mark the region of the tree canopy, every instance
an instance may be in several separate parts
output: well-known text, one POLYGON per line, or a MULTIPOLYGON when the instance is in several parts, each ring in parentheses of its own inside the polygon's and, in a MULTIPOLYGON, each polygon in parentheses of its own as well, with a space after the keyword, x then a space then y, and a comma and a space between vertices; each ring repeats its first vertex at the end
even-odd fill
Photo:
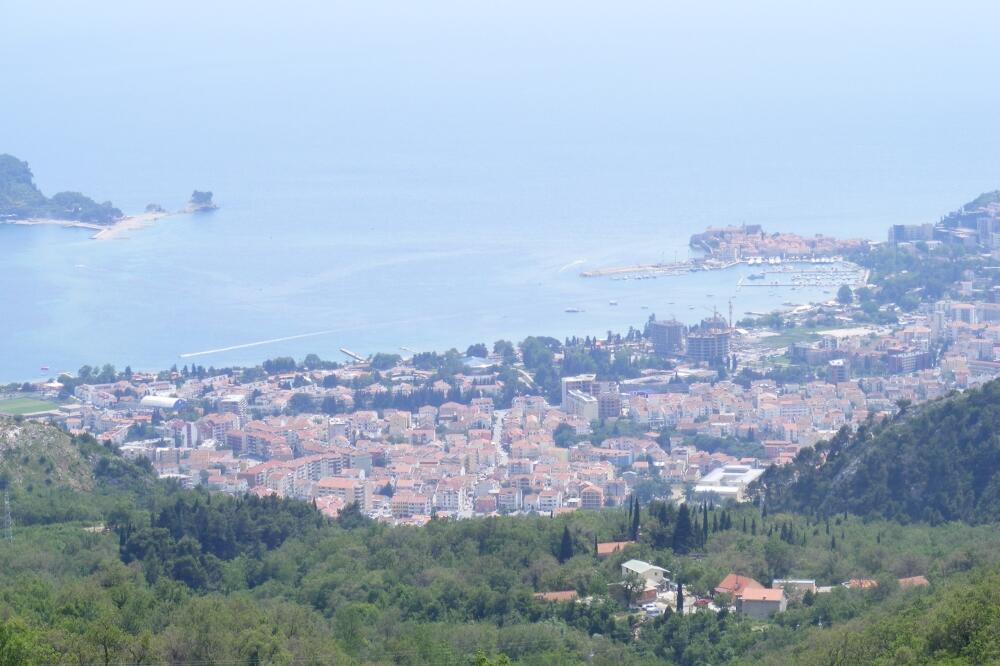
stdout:
POLYGON ((771 507, 803 512, 837 513, 843 511, 910 521, 940 522, 958 520, 976 523, 1000 520, 1000 422, 1000 379, 975 389, 902 411, 895 419, 878 425, 870 424, 853 433, 843 430, 830 440, 802 450, 792 465, 770 468, 755 486, 761 500, 771 507))
POLYGON ((109 202, 97 203, 92 199, 78 192, 60 192, 48 198, 35 186, 33 174, 27 162, 22 161, 8 154, 0 154, 0 219, 16 219, 45 218, 101 224, 109 224, 121 218, 123 213, 109 202))

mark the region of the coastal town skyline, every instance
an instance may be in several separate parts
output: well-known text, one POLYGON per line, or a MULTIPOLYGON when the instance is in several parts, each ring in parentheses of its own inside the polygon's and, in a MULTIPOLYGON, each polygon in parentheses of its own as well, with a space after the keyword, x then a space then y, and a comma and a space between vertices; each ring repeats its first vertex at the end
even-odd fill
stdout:
POLYGON ((969 242, 988 250, 1000 236, 1000 194, 987 193, 934 225, 893 226, 886 242, 864 244, 817 237, 807 240, 819 254, 803 264, 804 238, 768 234, 756 227, 734 227, 692 237, 691 244, 710 242, 706 256, 737 258, 765 269, 750 279, 763 283, 840 276, 842 269, 821 259, 844 251, 867 267, 824 302, 732 320, 716 312, 695 326, 651 316, 642 327, 601 337, 530 337, 518 342, 474 343, 463 352, 382 352, 365 358, 343 348, 344 360, 273 358, 256 367, 207 369, 198 360, 155 373, 87 366, 53 381, 8 386, 23 417, 54 421, 73 432, 89 432, 131 457, 148 459, 160 475, 230 493, 262 492, 311 501, 332 518, 357 499, 362 513, 399 524, 418 524, 439 513, 461 518, 494 513, 541 512, 621 506, 640 488, 653 497, 671 487, 676 502, 700 495, 745 500, 745 491, 767 466, 790 464, 802 449, 915 404, 980 385, 1000 375, 1000 310, 996 292, 971 268, 965 271, 961 297, 900 305, 889 299, 893 275, 884 273, 883 262, 928 252, 931 263, 950 263, 947 253, 969 242), (69 396, 60 408, 44 401, 69 396), (418 470, 435 469, 427 479, 418 470))

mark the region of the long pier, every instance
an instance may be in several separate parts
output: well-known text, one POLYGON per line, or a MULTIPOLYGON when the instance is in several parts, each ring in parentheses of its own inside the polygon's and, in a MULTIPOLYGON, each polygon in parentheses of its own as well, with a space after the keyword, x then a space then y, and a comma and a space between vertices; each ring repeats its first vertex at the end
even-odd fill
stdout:
POLYGON ((679 274, 698 270, 693 261, 680 262, 661 264, 637 265, 599 269, 581 272, 581 277, 603 277, 619 275, 641 274, 646 273, 669 274, 679 274))

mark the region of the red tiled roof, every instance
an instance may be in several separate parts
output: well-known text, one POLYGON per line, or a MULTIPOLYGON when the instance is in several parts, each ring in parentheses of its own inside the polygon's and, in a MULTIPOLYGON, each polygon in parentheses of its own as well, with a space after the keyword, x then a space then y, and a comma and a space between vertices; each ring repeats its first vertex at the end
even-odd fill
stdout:
POLYGON ((745 601, 763 601, 780 602, 784 597, 784 591, 780 589, 755 588, 749 587, 743 589, 738 596, 745 601))
POLYGON ((715 589, 716 592, 722 594, 731 594, 737 597, 747 589, 764 589, 764 586, 754 579, 737 574, 731 573, 724 578, 715 589))

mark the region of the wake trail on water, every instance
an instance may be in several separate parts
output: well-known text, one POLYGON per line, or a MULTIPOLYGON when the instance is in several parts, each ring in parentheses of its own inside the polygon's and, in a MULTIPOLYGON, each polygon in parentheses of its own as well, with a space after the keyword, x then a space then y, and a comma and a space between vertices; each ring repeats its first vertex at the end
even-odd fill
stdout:
POLYGON ((181 358, 188 358, 214 354, 282 342, 330 334, 337 332, 334 330, 321 331, 259 341, 230 346, 226 347, 203 351, 179 354, 181 358))
POLYGON ((225 347, 202 351, 183 353, 178 356, 181 358, 188 358, 204 356, 277 343, 350 331, 363 327, 371 327, 420 323, 428 321, 457 318, 459 314, 435 317, 419 317, 385 322, 344 327, 294 335, 240 344, 225 347))
POLYGON ((561 273, 565 271, 574 266, 579 265, 585 263, 585 259, 578 259, 566 264, 556 272, 561 273))

